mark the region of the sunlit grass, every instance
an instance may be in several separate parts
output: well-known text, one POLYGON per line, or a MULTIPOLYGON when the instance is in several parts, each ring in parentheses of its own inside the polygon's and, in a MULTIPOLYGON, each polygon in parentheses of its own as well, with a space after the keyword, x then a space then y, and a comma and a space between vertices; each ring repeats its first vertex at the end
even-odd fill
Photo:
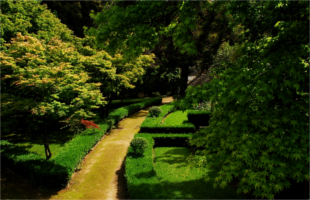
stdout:
POLYGON ((168 126, 175 126, 180 125, 187 121, 188 120, 187 115, 187 111, 176 111, 172 113, 166 117, 163 121, 163 125, 168 126))
POLYGON ((190 168, 186 160, 190 154, 190 150, 185 147, 160 147, 154 149, 154 167, 156 172, 159 185, 161 186, 162 194, 158 195, 162 198, 169 199, 189 198, 198 199, 244 199, 245 197, 236 194, 236 190, 230 186, 228 186, 224 189, 220 188, 213 188, 213 182, 204 182, 204 173, 210 173, 210 176, 215 176, 215 173, 210 170, 205 170, 197 168, 190 168))

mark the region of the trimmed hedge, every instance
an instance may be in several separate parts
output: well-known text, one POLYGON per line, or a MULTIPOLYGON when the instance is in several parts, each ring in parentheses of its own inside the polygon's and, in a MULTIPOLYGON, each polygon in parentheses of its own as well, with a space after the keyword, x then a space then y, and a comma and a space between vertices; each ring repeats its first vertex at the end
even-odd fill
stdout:
POLYGON ((12 144, 6 141, 1 141, 1 156, 3 163, 27 179, 39 188, 42 189, 61 189, 67 185, 75 169, 85 156, 96 144, 111 127, 122 119, 135 112, 139 111, 140 109, 161 103, 162 98, 151 98, 153 99, 148 99, 135 104, 120 108, 110 113, 107 118, 98 123, 101 130, 93 130, 87 129, 73 138, 73 139, 65 144, 56 156, 49 160, 42 159, 40 156, 34 153, 25 153, 23 147, 12 144))
POLYGON ((188 110, 187 117, 188 117, 188 121, 195 125, 196 129, 197 128, 200 126, 207 126, 209 125, 209 121, 212 113, 209 111, 190 110, 188 110))
MULTIPOLYGON (((134 99, 126 99, 122 101, 123 100, 113 100, 111 104, 110 109, 113 109, 123 107, 136 103, 140 102, 144 100, 146 100, 143 98, 138 98, 134 99)), ((147 97, 145 98, 147 99, 151 99, 148 97, 147 97)))
MULTIPOLYGON (((133 152, 132 147, 129 147, 125 162, 125 177, 127 181, 127 186, 129 195, 131 199, 151 199, 151 196, 147 197, 145 193, 150 194, 146 191, 152 190, 157 188, 152 188, 152 189, 148 187, 148 183, 158 183, 156 175, 156 171, 154 170, 153 161, 153 149, 155 145, 156 141, 162 140, 162 144, 166 144, 163 139, 171 140, 173 139, 178 140, 182 139, 185 140, 192 136, 192 134, 185 134, 187 133, 179 134, 169 134, 161 133, 157 134, 139 133, 133 137, 142 137, 148 140, 149 145, 145 152, 143 156, 136 156, 133 152), (139 185, 139 187, 136 186, 139 185)), ((171 147, 175 147, 172 144, 171 147)))
POLYGON ((167 133, 192 133, 196 131, 196 130, 195 126, 191 123, 189 122, 175 126, 169 126, 162 124, 161 123, 165 116, 167 116, 167 115, 175 110, 175 105, 171 103, 161 106, 162 112, 159 116, 160 117, 151 117, 150 114, 148 116, 143 122, 141 126, 140 127, 140 133, 167 133))

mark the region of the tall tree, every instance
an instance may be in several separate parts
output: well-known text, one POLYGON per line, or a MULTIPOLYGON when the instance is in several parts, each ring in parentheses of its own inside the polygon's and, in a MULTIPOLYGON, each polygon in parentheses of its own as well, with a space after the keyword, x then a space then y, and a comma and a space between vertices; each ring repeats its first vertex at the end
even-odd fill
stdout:
MULTIPOLYGON (((245 35, 241 50, 241 55, 235 62, 225 63, 218 73, 219 77, 200 88, 189 88, 187 97, 181 103, 184 108, 199 98, 215 101, 216 105, 209 126, 202 130, 191 139, 190 143, 198 148, 196 154, 205 158, 207 168, 213 168, 218 174, 213 178, 215 185, 223 188, 234 179, 240 180, 237 192, 247 193, 251 192, 257 197, 274 198, 277 193, 289 187, 294 182, 309 181, 309 38, 309 2, 295 1, 277 2, 273 1, 267 2, 247 1, 249 2, 230 2, 229 10, 236 20, 244 26, 245 35)), ((212 180, 209 176, 207 180, 212 180)))
POLYGON ((80 118, 88 118, 96 115, 90 111, 90 110, 106 103, 100 91, 99 87, 102 83, 86 83, 89 78, 88 74, 84 71, 84 66, 78 61, 84 58, 76 51, 72 44, 63 42, 56 38, 51 39, 49 43, 44 44, 44 41, 18 33, 16 38, 12 39, 11 43, 5 44, 9 49, 0 53, 1 61, 1 80, 11 79, 10 89, 3 91, 1 98, 1 107, 2 109, 1 116, 5 118, 17 112, 32 112, 30 118, 32 123, 28 124, 34 129, 38 129, 39 133, 42 136, 47 160, 53 155, 49 149, 48 136, 48 126, 51 119, 60 119, 65 117, 80 118), (81 110, 81 106, 87 107, 81 110))
POLYGON ((159 47, 157 49, 165 52, 165 61, 170 67, 181 68, 181 78, 182 80, 180 93, 183 95, 186 88, 187 79, 189 66, 194 64, 197 59, 201 59, 207 56, 209 62, 203 62, 209 65, 212 61, 212 57, 208 56, 215 53, 220 44, 224 41, 229 39, 230 30, 228 26, 227 16, 223 14, 225 9, 225 2, 219 2, 211 3, 207 1, 201 2, 177 1, 159 2, 146 2, 136 1, 132 2, 112 2, 106 5, 105 9, 96 15, 92 15, 99 29, 91 29, 92 32, 96 34, 98 44, 108 42, 106 49, 112 56, 118 49, 122 49, 126 58, 135 57, 142 54, 146 48, 151 50, 162 41, 166 40, 169 43, 163 44, 163 48, 159 47))
POLYGON ((84 47, 84 51, 85 55, 92 55, 92 57, 87 57, 83 62, 85 69, 89 74, 92 78, 88 81, 93 82, 99 82, 103 84, 99 87, 102 93, 106 98, 107 104, 106 106, 100 106, 99 113, 101 118, 105 117, 109 112, 110 106, 113 100, 123 92, 127 89, 131 89, 135 87, 134 84, 141 80, 144 73, 144 68, 155 62, 153 61, 154 54, 148 55, 142 55, 135 59, 129 62, 123 60, 122 54, 117 54, 113 57, 104 51, 97 51, 88 47, 84 47))

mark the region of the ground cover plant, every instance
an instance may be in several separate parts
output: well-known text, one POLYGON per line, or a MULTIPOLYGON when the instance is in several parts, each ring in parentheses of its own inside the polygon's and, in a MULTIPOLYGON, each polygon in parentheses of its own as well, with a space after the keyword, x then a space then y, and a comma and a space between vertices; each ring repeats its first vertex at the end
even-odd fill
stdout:
MULTIPOLYGON (((133 152, 132 147, 129 148, 125 163, 125 175, 127 182, 130 198, 137 199, 173 199, 180 198, 184 199, 188 198, 199 199, 244 199, 243 195, 237 195, 236 190, 232 188, 220 189, 214 189, 212 185, 214 183, 205 183, 204 179, 205 169, 191 168, 187 160, 191 153, 190 149, 186 145, 181 142, 183 146, 175 147, 177 144, 173 144, 169 147, 159 147, 162 145, 158 143, 156 148, 154 148, 156 139, 162 138, 167 139, 178 139, 182 138, 187 139, 193 134, 160 134, 140 133, 135 135, 135 137, 142 137, 148 139, 149 146, 143 156, 136 156, 133 152)), ((213 177, 215 172, 207 170, 213 177)), ((165 145, 164 140, 162 140, 163 144, 165 145)))
POLYGON ((176 133, 186 133, 195 132, 196 128, 193 124, 188 122, 186 112, 178 111, 174 111, 175 109, 174 103, 167 104, 160 107, 162 109, 162 113, 157 117, 152 117, 150 113, 145 120, 143 122, 140 128, 140 132, 146 132, 153 133, 157 132, 176 133), (168 115, 168 114, 172 112, 174 112, 172 114, 168 115), (168 116, 167 118, 164 117, 168 116))
POLYGON ((67 185, 73 172, 84 157, 109 129, 119 121, 125 117, 145 107, 155 104, 161 104, 161 98, 151 98, 135 104, 117 109, 109 114, 107 118, 103 119, 98 125, 101 130, 87 129, 74 137, 70 141, 65 143, 55 156, 49 160, 42 158, 39 154, 27 151, 27 147, 15 145, 5 140, 1 140, 1 156, 3 163, 24 177, 38 187, 42 189, 60 189, 67 185))

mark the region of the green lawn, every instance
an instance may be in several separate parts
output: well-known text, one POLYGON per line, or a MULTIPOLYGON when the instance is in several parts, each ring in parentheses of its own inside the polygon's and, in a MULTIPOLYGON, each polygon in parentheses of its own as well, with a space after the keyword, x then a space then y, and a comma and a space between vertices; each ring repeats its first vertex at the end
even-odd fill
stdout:
POLYGON ((166 126, 177 126, 183 124, 188 120, 187 115, 187 111, 176 111, 172 113, 166 117, 163 121, 163 125, 166 126))
MULTIPOLYGON (((190 154, 190 150, 185 147, 160 147, 154 149, 154 166, 160 189, 158 187, 157 193, 152 194, 155 198, 174 199, 186 198, 195 199, 245 199, 245 197, 241 195, 237 195, 235 189, 230 186, 228 186, 224 189, 219 188, 213 189, 213 183, 211 182, 206 183, 203 179, 204 175, 204 171, 202 169, 194 168, 190 168, 186 160, 190 154)), ((208 172, 212 175, 211 171, 208 172)))
MULTIPOLYGON (((45 158, 45 153, 42 139, 40 136, 33 133, 29 131, 28 132, 26 128, 22 130, 18 130, 9 134, 2 134, 1 136, 1 140, 6 140, 12 143, 13 143, 25 151, 38 154, 39 155, 43 158, 45 158)), ((73 137, 74 133, 70 131, 67 129, 62 129, 64 130, 52 131, 51 131, 49 135, 49 139, 50 149, 53 155, 52 159, 56 156, 58 152, 64 144, 68 141, 73 137)))

